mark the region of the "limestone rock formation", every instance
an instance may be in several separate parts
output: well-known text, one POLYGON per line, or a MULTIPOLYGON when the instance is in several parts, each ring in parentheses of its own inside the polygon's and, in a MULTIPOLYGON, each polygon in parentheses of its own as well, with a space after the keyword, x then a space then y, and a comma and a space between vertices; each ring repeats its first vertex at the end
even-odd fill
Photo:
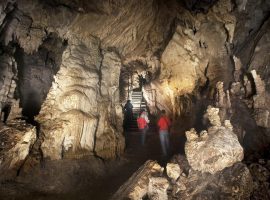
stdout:
MULTIPOLYGON (((16 141, 7 151, 1 150, 16 171, 23 161, 35 139, 33 127, 22 122, 11 122, 15 118, 25 118, 30 123, 37 125, 39 138, 34 146, 39 158, 56 160, 64 158, 79 158, 83 156, 101 158, 100 160, 116 158, 123 153, 125 145, 122 126, 123 117, 121 104, 127 100, 133 89, 141 90, 152 114, 156 114, 164 108, 177 124, 182 115, 189 114, 189 123, 184 126, 206 128, 206 124, 197 123, 207 105, 214 104, 218 108, 209 108, 207 113, 211 126, 198 134, 194 128, 186 132, 187 139, 186 150, 189 166, 173 163, 167 164, 166 175, 160 175, 163 171, 159 165, 149 162, 130 181, 131 185, 122 188, 123 194, 120 199, 131 195, 132 199, 147 198, 216 199, 243 199, 249 197, 252 183, 249 173, 245 165, 239 162, 243 157, 243 150, 237 139, 243 144, 246 156, 250 148, 255 151, 269 147, 270 135, 270 72, 269 68, 270 36, 270 0, 127 0, 75 0, 0 0, 0 110, 7 112, 11 109, 7 125, 0 123, 0 133, 5 133, 0 139, 0 144, 11 130, 10 139, 16 141), (19 148, 19 161, 13 156, 19 148), (12 133, 21 134, 19 142, 12 133), (152 171, 157 171, 158 175, 152 175, 152 171)), ((251 172, 266 171, 266 166, 250 165, 251 172)), ((264 182, 269 176, 267 172, 255 182, 264 182)), ((9 164, 4 162, 3 169, 8 169, 9 164)), ((54 162, 66 163, 62 160, 54 162)), ((258 192, 262 186, 257 186, 258 192)))
POLYGON ((1 142, 0 161, 0 170, 5 173, 1 174, 0 178, 14 178, 17 174, 17 172, 23 164, 29 153, 33 145, 36 140, 36 129, 34 126, 27 124, 23 121, 13 121, 13 120, 8 123, 8 125, 3 126, 1 123, 0 125, 4 127, 0 131, 1 142))
POLYGON ((169 196, 173 198, 180 199, 218 199, 218 198, 225 199, 249 199, 253 190, 253 182, 252 177, 246 165, 240 162, 236 162, 230 167, 225 168, 222 170, 214 174, 207 173, 203 173, 192 169, 188 164, 186 159, 182 156, 174 156, 173 162, 179 163, 180 168, 183 168, 185 173, 182 173, 178 180, 175 184, 172 184, 172 192, 169 196))
MULTIPOLYGON (((148 161, 115 193, 112 199, 142 199, 146 198, 151 199, 185 199, 189 200, 196 199, 216 199, 220 198, 225 199, 247 199, 251 197, 253 190, 253 182, 252 177, 246 165, 240 162, 236 162, 232 166, 222 169, 214 174, 201 172, 196 170, 193 170, 184 156, 179 155, 175 155, 171 161, 166 167, 167 175, 163 174, 162 171, 158 170, 153 175, 153 161, 148 161), (174 169, 182 169, 180 175, 178 170, 176 170, 178 179, 166 179, 169 175, 173 165, 174 169)), ((266 173, 265 179, 268 175, 266 173)))
POLYGON ((200 138, 194 129, 186 132, 187 141, 185 145, 185 152, 189 163, 193 169, 203 172, 208 172, 213 174, 224 169, 224 168, 232 166, 235 163, 243 159, 243 149, 238 141, 237 136, 233 133, 231 124, 227 120, 224 126, 222 126, 218 113, 220 109, 209 106, 207 112, 208 118, 212 126, 208 128, 208 131, 200 133, 200 138))
MULTIPOLYGON (((10 109, 14 105, 16 101, 14 98, 14 92, 17 85, 16 83, 17 77, 17 64, 14 58, 7 54, 4 54, 0 56, 1 62, 0 67, 0 110, 10 109)), ((11 112, 13 112, 13 108, 11 112)))
POLYGON ((167 179, 162 177, 150 177, 149 180, 148 193, 148 197, 149 199, 162 200, 166 200, 168 199, 167 190, 169 186, 169 183, 167 179))
POLYGON ((109 117, 113 119, 121 118, 121 115, 115 106, 119 98, 118 87, 118 82, 120 71, 120 62, 116 55, 108 53, 104 55, 103 62, 99 48, 99 41, 94 38, 88 40, 88 42, 82 42, 75 37, 69 44, 63 54, 62 61, 60 69, 56 75, 55 80, 42 107, 40 114, 37 118, 41 124, 41 131, 44 136, 44 141, 41 148, 45 157, 52 159, 59 159, 65 156, 73 156, 90 155, 96 153, 100 156, 106 158, 111 158, 116 156, 123 151, 124 143, 122 137, 122 132, 119 124, 119 120, 110 122, 109 117), (119 128, 119 131, 112 127, 112 124, 119 128), (114 69, 110 67, 110 64, 114 65, 114 69), (117 71, 113 73, 108 70, 113 70, 117 71))
POLYGON ((119 102, 119 81, 121 65, 121 61, 118 55, 114 52, 103 52, 103 59, 101 65, 101 75, 100 92, 101 98, 98 98, 97 101, 99 105, 103 105, 102 107, 98 106, 99 117, 99 121, 96 134, 95 148, 94 150, 97 155, 103 158, 113 158, 117 155, 121 155, 123 153, 125 144, 124 138, 122 136, 123 131, 122 127, 123 119, 122 108, 119 102))
POLYGON ((178 164, 170 163, 169 162, 166 166, 166 172, 169 177, 173 180, 176 181, 182 172, 182 171, 179 166, 178 164))
POLYGON ((26 54, 23 49, 17 49, 16 51, 15 58, 17 62, 19 74, 18 84, 16 93, 20 95, 20 104, 23 109, 22 114, 29 119, 33 120, 34 116, 38 115, 41 108, 41 104, 43 103, 47 96, 48 92, 51 87, 54 80, 54 76, 59 69, 61 62, 63 52, 67 45, 65 41, 64 41, 55 34, 50 34, 43 42, 38 49, 38 51, 31 54, 26 54))
POLYGON ((112 199, 118 200, 125 199, 129 199, 136 200, 141 199, 146 196, 149 191, 154 196, 160 193, 161 193, 163 198, 166 192, 166 190, 168 186, 167 181, 163 178, 157 178, 157 177, 162 175, 164 169, 160 166, 157 162, 149 160, 142 166, 131 176, 127 182, 123 184, 113 196, 112 199), (150 179, 151 177, 151 181, 150 183, 150 179))
POLYGON ((99 81, 98 72, 101 59, 97 41, 93 40, 94 41, 88 45, 92 45, 92 51, 87 51, 87 47, 78 40, 74 40, 63 53, 62 63, 58 72, 55 77, 55 81, 52 86, 45 102, 42 106, 38 119, 42 125, 41 130, 45 137, 42 149, 45 157, 49 157, 52 159, 58 159, 62 158, 64 153, 71 149, 72 152, 81 149, 89 150, 89 153, 93 151, 94 145, 94 135, 97 127, 98 119, 94 117, 97 113, 97 86, 99 81))
POLYGON ((266 128, 270 128, 270 119, 269 115, 270 113, 269 109, 270 101, 270 96, 268 92, 266 90, 264 81, 261 78, 259 74, 258 76, 255 70, 252 70, 251 73, 253 77, 255 83, 256 89, 256 94, 253 98, 254 104, 253 102, 254 112, 254 117, 258 126, 264 127, 266 128))
MULTIPOLYGON (((82 40, 87 39, 89 35, 101 38, 103 50, 109 47, 116 47, 124 55, 131 56, 144 54, 148 51, 147 47, 151 45, 151 51, 154 52, 161 47, 160 46, 165 44, 165 38, 169 33, 169 29, 171 24, 166 22, 173 20, 173 12, 169 12, 168 7, 173 7, 173 4, 168 6, 166 2, 159 2, 158 7, 154 0, 148 1, 142 0, 138 2, 133 0, 128 2, 116 1, 108 1, 98 2, 94 1, 84 2, 83 1, 71 2, 66 0, 59 2, 42 2, 35 0, 27 1, 24 0, 16 2, 16 11, 13 15, 11 21, 13 25, 12 28, 5 26, 5 40, 6 44, 11 40, 14 34, 18 40, 20 45, 29 53, 36 51, 44 38, 48 32, 56 32, 62 38, 69 38, 71 32, 78 36, 82 40)), ((2 9, 7 7, 4 3, 2 9)), ((4 12, 1 18, 5 17, 4 12)))
POLYGON ((260 159, 256 162, 251 163, 249 166, 248 166, 253 178, 254 182, 254 188, 251 199, 268 199, 269 197, 270 192, 269 187, 270 167, 270 160, 260 159))
POLYGON ((159 97, 157 101, 157 107, 160 109, 164 109, 169 113, 178 116, 185 112, 185 110, 190 108, 181 107, 181 102, 176 100, 182 95, 194 93, 200 87, 207 85, 209 88, 209 96, 213 96, 213 92, 217 82, 220 81, 224 82, 226 91, 228 87, 227 82, 232 79, 233 66, 230 57, 230 43, 232 43, 234 36, 234 31, 236 24, 236 19, 232 12, 232 2, 223 0, 217 2, 214 6, 209 8, 207 18, 203 15, 192 15, 184 10, 181 10, 181 14, 177 15, 177 22, 171 39, 161 55, 160 62, 160 73, 159 80, 152 83, 151 88, 156 90, 159 97))

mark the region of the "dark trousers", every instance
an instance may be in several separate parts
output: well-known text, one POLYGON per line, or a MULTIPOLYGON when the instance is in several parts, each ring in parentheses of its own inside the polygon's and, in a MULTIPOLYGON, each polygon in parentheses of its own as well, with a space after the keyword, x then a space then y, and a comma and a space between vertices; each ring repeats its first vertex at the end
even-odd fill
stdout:
POLYGON ((5 123, 7 120, 11 110, 11 105, 5 105, 1 111, 1 115, 3 112, 4 116, 3 122, 5 123))

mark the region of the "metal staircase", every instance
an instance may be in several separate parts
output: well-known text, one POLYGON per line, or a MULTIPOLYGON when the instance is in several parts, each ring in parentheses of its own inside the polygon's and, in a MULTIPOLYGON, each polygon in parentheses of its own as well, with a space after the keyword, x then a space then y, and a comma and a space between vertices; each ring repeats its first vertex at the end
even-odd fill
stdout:
POLYGON ((131 102, 133 106, 133 114, 135 118, 137 117, 142 109, 146 110, 146 103, 143 97, 143 92, 141 91, 133 91, 131 95, 131 102))

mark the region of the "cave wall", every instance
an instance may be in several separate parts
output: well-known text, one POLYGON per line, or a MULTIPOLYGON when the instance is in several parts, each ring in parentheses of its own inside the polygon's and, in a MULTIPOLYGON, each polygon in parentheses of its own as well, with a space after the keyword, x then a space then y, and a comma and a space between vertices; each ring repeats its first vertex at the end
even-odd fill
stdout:
POLYGON ((121 125, 117 119, 120 118, 122 113, 117 112, 117 104, 119 100, 118 85, 121 64, 118 55, 112 52, 104 52, 104 55, 100 50, 100 41, 92 37, 86 43, 75 37, 70 41, 63 54, 60 69, 56 75, 55 80, 42 107, 39 115, 37 119, 41 125, 41 131, 44 135, 44 141, 41 147, 45 158, 58 159, 68 156, 73 157, 83 155, 96 154, 104 158, 109 158, 118 156, 123 149, 124 144, 121 125))
POLYGON ((229 1, 218 1, 214 6, 209 9, 207 14, 193 14, 184 9, 177 15, 176 26, 174 33, 172 37, 161 56, 160 60, 161 64, 159 80, 154 82, 152 87, 157 89, 159 96, 163 96, 163 98, 159 98, 158 102, 160 109, 164 108, 173 115, 181 115, 184 111, 178 101, 177 98, 183 95, 190 94, 198 92, 199 87, 208 86, 208 98, 213 98, 216 82, 223 81, 228 89, 230 83, 233 79, 232 75, 234 68, 231 58, 232 54, 230 45, 232 42, 236 20, 232 10, 234 5, 229 1))
MULTIPOLYGON (((269 89, 269 55, 269 3, 263 0, 235 1, 222 0, 216 1, 190 2, 154 0, 108 1, 85 1, 51 0, 47 1, 35 0, 22 0, 20 1, 2 1, 0 11, 0 39, 3 50, 12 60, 13 56, 21 69, 19 77, 19 98, 22 106, 29 102, 28 96, 32 96, 31 89, 35 92, 41 110, 36 119, 40 124, 43 143, 41 147, 45 157, 56 159, 92 154, 104 158, 116 157, 123 151, 124 143, 122 135, 122 109, 120 105, 127 97, 127 77, 119 82, 120 77, 131 69, 135 74, 148 72, 152 75, 144 88, 145 97, 150 105, 150 111, 154 113, 164 108, 175 120, 183 113, 196 113, 201 105, 191 106, 202 99, 215 99, 216 85, 219 80, 223 82, 225 93, 231 93, 232 101, 236 96, 252 113, 254 98, 242 100, 255 94, 251 87, 248 95, 241 96, 241 91, 247 90, 244 83, 255 84, 250 71, 255 68, 266 85, 266 94, 269 89), (18 49, 7 54, 6 47, 18 49), (149 90, 155 91, 155 98, 147 94, 149 90), (48 42, 53 36, 58 42, 48 42), (21 50, 20 56, 15 54, 21 50), (28 90, 32 84, 36 86, 28 90), (233 84, 234 90, 229 90, 233 84), (50 60, 57 63, 52 64, 50 60)), ((269 103, 264 103, 259 109, 264 110, 269 103)), ((1 73, 5 73, 6 67, 1 67, 1 73)), ((10 87, 10 79, 5 87, 10 87)), ((1 92, 4 87, 1 79, 1 92)), ((17 76, 14 71, 12 76, 17 76)))
POLYGON ((1 60, 0 69, 0 110, 4 109, 7 106, 11 105, 14 100, 14 94, 16 86, 17 74, 17 64, 14 58, 8 54, 3 53, 0 57, 1 60))
MULTIPOLYGON (((178 116, 186 112, 178 99, 186 95, 192 94, 199 100, 203 97, 214 100, 217 81, 223 81, 225 90, 230 88, 234 81, 241 83, 248 82, 255 82, 251 78, 251 70, 255 68, 266 83, 266 88, 269 88, 268 84, 269 47, 268 43, 269 17, 269 4, 262 1, 238 1, 236 2, 220 0, 206 10, 207 12, 203 14, 196 9, 189 11, 185 9, 179 9, 176 18, 172 37, 168 44, 160 56, 160 66, 156 71, 160 72, 158 78, 154 79, 150 87, 157 90, 157 106, 161 109, 165 109, 174 116, 178 116), (256 17, 252 17, 255 12, 256 17), (242 78, 245 74, 246 79, 242 78)), ((252 95, 252 88, 249 88, 249 95, 252 95)))
POLYGON ((54 76, 57 72, 61 63, 62 55, 63 51, 65 48, 65 42, 58 38, 54 35, 49 35, 38 49, 37 52, 30 54, 24 52, 24 49, 18 48, 14 55, 16 60, 18 64, 18 72, 19 76, 18 83, 18 91, 21 100, 22 114, 32 120, 39 113, 42 104, 46 98, 48 92, 54 80, 54 76))
MULTIPOLYGON (((0 57, 1 61, 0 66, 0 110, 3 111, 8 112, 6 111, 10 109, 13 112, 11 116, 7 115, 8 118, 14 118, 20 115, 19 112, 21 111, 19 108, 19 103, 16 99, 15 92, 17 84, 18 77, 17 76, 17 64, 14 58, 14 57, 9 54, 5 53, 3 53, 0 57)), ((1 113, 1 121, 4 117, 4 114, 1 113)))

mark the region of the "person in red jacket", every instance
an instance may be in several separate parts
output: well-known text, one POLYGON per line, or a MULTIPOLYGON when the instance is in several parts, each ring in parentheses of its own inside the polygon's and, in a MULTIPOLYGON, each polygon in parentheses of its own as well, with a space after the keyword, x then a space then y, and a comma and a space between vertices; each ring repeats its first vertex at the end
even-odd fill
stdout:
POLYGON ((169 118, 166 115, 165 109, 161 111, 161 116, 158 122, 159 132, 160 141, 162 149, 163 156, 168 156, 169 146, 169 127, 171 126, 171 122, 169 118))
POLYGON ((146 120, 145 116, 146 114, 144 110, 143 110, 140 115, 138 119, 137 120, 137 124, 139 129, 141 133, 141 144, 144 145, 145 141, 145 139, 146 133, 148 129, 148 124, 150 122, 146 120))

